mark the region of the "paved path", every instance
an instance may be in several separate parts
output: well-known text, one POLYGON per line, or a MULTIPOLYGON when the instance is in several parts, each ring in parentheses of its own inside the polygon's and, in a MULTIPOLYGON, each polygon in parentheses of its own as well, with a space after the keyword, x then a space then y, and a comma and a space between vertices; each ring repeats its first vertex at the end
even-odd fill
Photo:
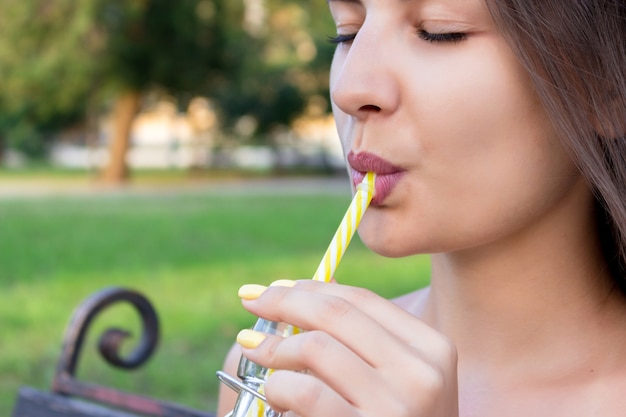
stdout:
POLYGON ((302 177, 247 179, 187 180, 156 184, 131 184, 119 187, 110 187, 85 180, 58 181, 52 180, 0 180, 0 199, 49 197, 54 196, 66 196, 95 195, 109 196, 132 195, 185 194, 214 193, 225 195, 258 194, 280 195, 285 194, 346 194, 350 192, 348 176, 332 176, 330 177, 302 177))

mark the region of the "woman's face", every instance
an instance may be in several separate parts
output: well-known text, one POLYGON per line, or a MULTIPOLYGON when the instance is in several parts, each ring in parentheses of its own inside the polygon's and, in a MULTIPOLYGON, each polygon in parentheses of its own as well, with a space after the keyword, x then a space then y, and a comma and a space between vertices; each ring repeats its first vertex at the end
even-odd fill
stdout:
POLYGON ((496 28, 483 0, 327 0, 337 27, 338 43, 331 70, 331 97, 339 133, 355 182, 361 178, 361 171, 378 171, 377 194, 360 227, 360 236, 369 247, 386 256, 402 256, 417 253, 449 252, 489 244, 532 228, 561 207, 572 202, 571 193, 580 193, 582 181, 577 170, 558 142, 548 117, 534 92, 527 75, 496 28))

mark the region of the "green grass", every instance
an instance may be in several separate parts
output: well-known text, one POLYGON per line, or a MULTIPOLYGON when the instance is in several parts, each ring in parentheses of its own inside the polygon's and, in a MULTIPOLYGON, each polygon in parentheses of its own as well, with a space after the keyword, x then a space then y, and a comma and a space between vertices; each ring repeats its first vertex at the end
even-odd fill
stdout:
MULTIPOLYGON (((326 195, 294 196, 222 196, 213 194, 125 195, 0 199, 0 392, 0 415, 9 415, 19 386, 26 385, 48 390, 59 353, 64 329, 74 308, 87 296, 105 287, 116 285, 133 288, 145 294, 155 305, 161 320, 161 342, 155 355, 144 367, 132 372, 114 370, 99 360, 93 346, 100 330, 117 323, 135 330, 139 328, 135 314, 123 305, 113 307, 99 318, 80 359, 78 377, 82 380, 107 385, 201 409, 215 409, 217 386, 215 374, 239 329, 253 325, 254 318, 241 307, 236 291, 244 283, 268 283, 279 278, 308 278, 314 271, 349 201, 348 196, 326 195)), ((370 252, 355 238, 336 275, 338 281, 369 288, 389 298, 426 284, 429 264, 425 258, 386 260, 370 252)))

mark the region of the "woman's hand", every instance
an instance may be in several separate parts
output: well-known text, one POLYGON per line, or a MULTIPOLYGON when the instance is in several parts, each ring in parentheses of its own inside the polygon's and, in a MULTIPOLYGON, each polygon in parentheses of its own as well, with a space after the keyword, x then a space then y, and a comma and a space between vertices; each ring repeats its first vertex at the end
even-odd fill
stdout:
POLYGON ((269 404, 277 411, 290 410, 303 417, 365 417, 453 417, 458 416, 458 403, 455 348, 449 340, 401 308, 367 290, 347 286, 304 280, 289 288, 289 282, 281 282, 282 286, 273 286, 265 290, 259 286, 243 286, 240 292, 244 307, 255 315, 274 321, 289 323, 306 331, 289 337, 266 336, 247 330, 242 332, 238 338, 245 356, 263 366, 276 370, 268 380, 265 391, 269 404))

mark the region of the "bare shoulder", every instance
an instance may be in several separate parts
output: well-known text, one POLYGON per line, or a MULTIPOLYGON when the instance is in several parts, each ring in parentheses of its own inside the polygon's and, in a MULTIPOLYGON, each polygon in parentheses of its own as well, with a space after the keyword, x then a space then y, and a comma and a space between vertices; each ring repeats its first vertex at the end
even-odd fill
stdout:
POLYGON ((424 311, 427 298, 429 293, 430 287, 426 287, 421 289, 408 293, 398 297, 391 300, 396 305, 417 317, 422 317, 424 311))

